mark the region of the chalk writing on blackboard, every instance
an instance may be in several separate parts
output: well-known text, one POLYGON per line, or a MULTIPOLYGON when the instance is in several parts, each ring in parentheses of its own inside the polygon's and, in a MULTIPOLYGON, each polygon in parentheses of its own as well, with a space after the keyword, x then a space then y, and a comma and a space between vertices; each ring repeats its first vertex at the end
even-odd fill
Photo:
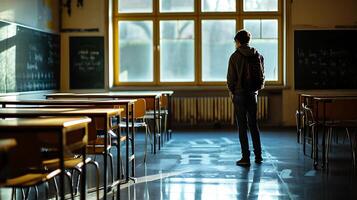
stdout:
POLYGON ((100 89, 104 88, 104 37, 71 37, 70 40, 70 89, 100 89))
POLYGON ((357 40, 355 36, 357 34, 357 30, 299 30, 294 33, 295 41, 295 54, 294 58, 295 62, 295 89, 357 89, 357 40), (340 42, 343 37, 346 42, 340 42))

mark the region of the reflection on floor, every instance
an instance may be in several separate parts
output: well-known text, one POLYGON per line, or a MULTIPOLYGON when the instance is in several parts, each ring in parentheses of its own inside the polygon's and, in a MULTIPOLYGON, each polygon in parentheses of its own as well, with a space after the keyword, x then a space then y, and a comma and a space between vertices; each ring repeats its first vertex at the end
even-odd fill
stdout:
MULTIPOLYGON (((352 170, 349 156, 347 148, 334 148, 331 161, 329 172, 313 171, 310 157, 303 155, 301 146, 296 143, 296 136, 294 131, 262 131, 262 138, 264 163, 260 165, 252 163, 250 168, 235 167, 235 162, 240 156, 240 151, 237 134, 233 131, 205 131, 175 132, 173 139, 167 143, 157 155, 150 155, 147 165, 142 164, 142 154, 138 159, 136 170, 138 179, 136 184, 131 183, 122 186, 121 193, 121 199, 140 200, 159 200, 163 199, 176 200, 188 200, 192 199, 213 200, 248 199, 357 199, 357 182, 352 170)), ((142 136, 140 134, 137 144, 141 152, 143 141, 142 136)), ((251 160, 255 161, 253 154, 251 160)))
MULTIPOLYGON (((142 133, 137 133, 136 147, 137 147, 136 183, 131 182, 121 186, 121 200, 224 200, 247 199, 251 200, 260 199, 264 200, 275 199, 298 199, 304 200, 335 199, 340 200, 357 199, 357 179, 352 168, 350 151, 346 140, 344 145, 341 145, 344 137, 340 138, 339 145, 332 146, 329 172, 313 170, 311 157, 303 155, 302 145, 296 143, 296 134, 294 130, 262 131, 262 140, 264 164, 258 165, 253 162, 250 168, 243 168, 235 165, 235 161, 240 158, 240 148, 236 131, 210 130, 212 131, 175 131, 172 140, 166 143, 156 155, 149 153, 147 165, 143 164, 144 137, 142 133)), ((95 182, 94 169, 88 168, 88 188, 94 188, 95 182)), ((1 189, 0 199, 10 199, 11 190, 1 189)), ((44 187, 40 187, 40 200, 45 198, 44 187)), ((89 193, 87 199, 96 199, 95 193, 89 193)), ((101 155, 95 158, 103 166, 101 155)), ((109 192, 108 199, 112 199, 113 193, 109 192)), ((115 147, 112 152, 116 158, 115 147)), ((254 162, 254 154, 250 159, 254 162)), ((311 152, 309 147, 307 153, 311 152)), ((103 189, 100 195, 103 196, 103 189)))

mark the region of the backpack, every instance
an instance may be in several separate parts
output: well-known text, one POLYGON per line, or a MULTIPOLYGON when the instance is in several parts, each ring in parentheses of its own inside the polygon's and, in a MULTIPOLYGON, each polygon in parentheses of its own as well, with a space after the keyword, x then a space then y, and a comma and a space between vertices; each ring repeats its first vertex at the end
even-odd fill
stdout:
POLYGON ((247 56, 243 55, 240 51, 238 51, 245 59, 244 58, 245 62, 243 69, 242 82, 242 88, 243 88, 249 91, 256 91, 260 90, 264 88, 265 79, 264 72, 264 67, 263 58, 259 53, 255 53, 255 54, 251 56, 247 56))

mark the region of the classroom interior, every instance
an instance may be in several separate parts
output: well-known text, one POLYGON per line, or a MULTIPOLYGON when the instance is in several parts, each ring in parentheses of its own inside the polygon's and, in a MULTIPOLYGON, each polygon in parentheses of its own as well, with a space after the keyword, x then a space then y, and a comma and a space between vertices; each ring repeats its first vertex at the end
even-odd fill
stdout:
MULTIPOLYGON (((357 199, 357 160, 357 0, 111 0, 0 0, 0 125, 0 200, 21 199, 89 199, 165 200, 302 199, 357 199), (254 163, 254 153, 249 167, 236 166, 236 162, 242 155, 233 105, 226 83, 228 60, 235 50, 234 35, 243 28, 253 34, 250 44, 263 55, 265 67, 265 86, 259 93, 257 100, 257 118, 260 131, 263 163, 254 163)), ((254 147, 249 135, 250 150, 254 147)))

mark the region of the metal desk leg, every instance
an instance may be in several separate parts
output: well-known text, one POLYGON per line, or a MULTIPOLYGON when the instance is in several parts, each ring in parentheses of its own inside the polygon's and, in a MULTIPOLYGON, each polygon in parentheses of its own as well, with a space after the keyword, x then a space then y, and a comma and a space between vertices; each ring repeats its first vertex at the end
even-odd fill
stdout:
POLYGON ((64 200, 65 198, 65 188, 64 184, 65 174, 64 157, 64 148, 65 140, 64 133, 63 131, 60 135, 60 144, 59 152, 60 160, 60 167, 61 171, 60 176, 60 199, 64 200))
POLYGON ((121 137, 120 122, 120 118, 119 114, 116 118, 117 124, 117 157, 117 182, 118 180, 117 189, 117 199, 119 200, 120 198, 120 186, 121 174, 121 170, 123 166, 121 164, 121 137))
POLYGON ((107 146, 108 148, 108 131, 107 126, 108 128, 108 122, 107 118, 106 118, 104 123, 106 128, 105 127, 104 134, 104 166, 104 194, 103 199, 106 200, 107 198, 108 184, 107 179, 108 181, 108 172, 107 167, 108 169, 107 163, 108 151, 107 146))
MULTIPOLYGON (((298 102, 299 106, 298 104, 298 120, 296 125, 297 127, 297 134, 296 132, 297 138, 297 143, 300 143, 300 139, 301 131, 300 126, 301 128, 301 97, 299 94, 298 102)), ((305 150, 304 153, 305 155, 305 150)))
POLYGON ((132 106, 131 110, 132 114, 132 126, 131 143, 131 148, 132 152, 131 157, 131 176, 134 177, 135 177, 135 133, 134 118, 135 108, 133 103, 132 106))
POLYGON ((170 95, 168 95, 168 125, 167 129, 168 139, 169 141, 172 137, 172 96, 170 95))
POLYGON ((161 117, 161 104, 160 106, 161 100, 161 96, 160 96, 157 101, 158 101, 158 119, 159 117, 158 121, 159 127, 160 140, 161 144, 159 147, 160 150, 160 146, 163 146, 164 144, 162 132, 162 127, 161 120, 162 122, 161 117))
MULTIPOLYGON (((85 200, 86 198, 86 192, 87 188, 86 181, 86 163, 85 165, 86 157, 86 145, 84 145, 82 149, 82 162, 84 163, 82 167, 82 171, 81 186, 81 200, 85 200)), ((87 137, 88 131, 87 125, 84 130, 85 137, 87 137)))
POLYGON ((129 130, 130 132, 129 127, 129 104, 126 104, 126 180, 128 183, 129 179, 129 130))
POLYGON ((326 103, 327 102, 323 101, 323 131, 322 138, 323 136, 322 141, 322 168, 325 168, 325 164, 326 160, 325 158, 326 150, 326 146, 325 142, 326 143, 325 139, 326 133, 326 103))
POLYGON ((156 113, 154 113, 155 119, 156 117, 155 122, 156 125, 156 120, 158 120, 159 121, 158 126, 159 126, 157 132, 158 130, 158 137, 159 135, 158 142, 158 149, 161 150, 161 133, 160 120, 161 122, 160 117, 160 98, 155 98, 156 102, 158 107, 157 106, 158 111, 158 115, 157 117, 156 113))
MULTIPOLYGON (((318 134, 318 128, 319 128, 317 124, 316 127, 316 131, 315 136, 314 147, 315 145, 314 152, 315 150, 314 155, 315 155, 314 158, 314 164, 313 164, 315 169, 317 169, 318 163, 318 139, 319 141, 318 134)), ((319 110, 318 108, 319 104, 318 106, 318 101, 316 101, 316 119, 317 123, 319 121, 318 110, 319 110)))
POLYGON ((154 137, 154 154, 156 154, 156 149, 157 137, 156 122, 156 105, 155 101, 156 103, 156 98, 154 98, 154 131, 153 129, 154 137))

